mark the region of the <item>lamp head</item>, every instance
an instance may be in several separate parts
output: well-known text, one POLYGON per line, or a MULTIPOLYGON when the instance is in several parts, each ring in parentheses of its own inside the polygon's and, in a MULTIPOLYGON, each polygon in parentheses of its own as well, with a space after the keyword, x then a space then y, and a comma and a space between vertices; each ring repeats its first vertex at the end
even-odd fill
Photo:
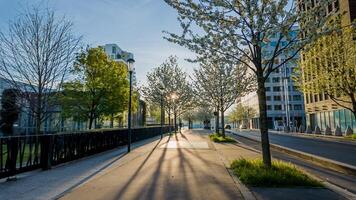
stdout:
POLYGON ((132 72, 134 69, 133 65, 134 67, 134 61, 135 63, 134 59, 131 58, 127 60, 127 64, 128 70, 130 72, 132 72))

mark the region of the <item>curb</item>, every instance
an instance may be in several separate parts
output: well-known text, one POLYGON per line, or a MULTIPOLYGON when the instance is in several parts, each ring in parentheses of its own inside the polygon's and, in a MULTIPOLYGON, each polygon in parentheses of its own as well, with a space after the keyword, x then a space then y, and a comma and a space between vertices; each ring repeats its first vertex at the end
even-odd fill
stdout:
MULTIPOLYGON (((349 175, 353 175, 356 176, 356 167, 348 164, 343 163, 333 160, 325 158, 315 155, 296 150, 285 147, 283 147, 279 145, 274 144, 270 144, 270 147, 278 151, 292 155, 313 163, 319 166, 349 175)), ((259 140, 254 139, 232 132, 232 133, 245 138, 253 141, 260 142, 259 140)))
POLYGON ((226 170, 230 176, 233 180, 235 184, 242 196, 244 200, 257 200, 257 199, 253 194, 251 190, 247 187, 236 177, 231 169, 226 165, 227 161, 221 154, 219 151, 217 151, 213 143, 209 139, 209 142, 211 142, 214 149, 218 155, 219 158, 222 162, 226 170))

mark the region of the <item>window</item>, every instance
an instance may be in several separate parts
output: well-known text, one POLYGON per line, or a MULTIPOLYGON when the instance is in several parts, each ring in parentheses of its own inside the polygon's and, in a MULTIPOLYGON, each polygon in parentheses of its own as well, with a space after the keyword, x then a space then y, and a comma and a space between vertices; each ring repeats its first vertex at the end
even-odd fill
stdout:
POLYGON ((276 92, 280 92, 281 91, 281 87, 277 86, 275 86, 274 88, 273 86, 273 91, 276 92))
POLYGON ((293 95, 293 101, 300 101, 301 99, 301 95, 293 95))
POLYGON ((264 88, 267 90, 265 91, 271 91, 271 88, 269 87, 264 88))
POLYGON ((280 105, 274 105, 274 110, 282 110, 282 106, 280 105))
POLYGON ((302 110, 302 105, 300 104, 295 104, 294 106, 294 110, 302 110))
POLYGON ((270 82, 270 78, 267 78, 265 82, 268 83, 270 82))
POLYGON ((272 106, 271 105, 267 105, 267 110, 272 110, 272 106))
POLYGON ((273 83, 277 83, 280 82, 280 78, 278 77, 273 77, 272 80, 273 83))
POLYGON ((266 96, 266 100, 269 101, 271 101, 271 96, 266 96))
POLYGON ((114 45, 112 48, 112 54, 116 54, 116 47, 114 45))
POLYGON ((274 96, 274 101, 281 101, 281 96, 274 96))

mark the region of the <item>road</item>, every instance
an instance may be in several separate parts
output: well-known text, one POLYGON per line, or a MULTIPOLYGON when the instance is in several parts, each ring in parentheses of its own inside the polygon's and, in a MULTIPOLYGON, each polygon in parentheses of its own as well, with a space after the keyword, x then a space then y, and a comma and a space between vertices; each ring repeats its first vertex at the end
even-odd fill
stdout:
MULTIPOLYGON (((303 160, 287 154, 271 149, 271 153, 273 157, 282 160, 290 162, 299 166, 303 168, 310 173, 315 175, 322 179, 340 187, 349 191, 356 194, 356 177, 351 175, 347 175, 327 169, 322 168, 316 165, 310 163, 303 160)), ((272 133, 270 136, 271 142, 282 146, 282 143, 275 143, 275 141, 281 142, 287 140, 296 140, 291 142, 286 142, 284 146, 291 148, 295 146, 297 150, 303 150, 301 146, 307 146, 304 144, 310 144, 308 140, 312 140, 311 142, 318 143, 317 148, 322 148, 319 143, 327 142, 327 144, 331 142, 314 139, 303 138, 288 136, 281 135, 272 133), (296 145, 295 143, 298 141, 305 145, 296 145), (298 139, 304 139, 301 141, 298 139), (288 144, 294 144, 293 146, 288 144)), ((248 146, 257 150, 261 151, 261 143, 245 138, 248 135, 250 138, 259 139, 258 134, 253 132, 249 134, 245 132, 243 133, 240 132, 236 135, 230 135, 238 141, 248 146), (244 137, 238 136, 243 135, 244 137)), ((336 145, 346 145, 342 143, 333 144, 336 145)), ((311 153, 315 151, 311 151, 307 153, 311 153)), ((310 150, 312 148, 306 148, 310 150)))
MULTIPOLYGON (((356 144, 349 142, 330 141, 321 139, 301 137, 288 135, 284 135, 270 132, 269 135, 270 143, 275 144, 297 150, 326 158, 344 163, 351 165, 356 166, 356 144)), ((254 139, 260 140, 260 133, 256 131, 241 131, 237 132, 237 134, 254 139)))

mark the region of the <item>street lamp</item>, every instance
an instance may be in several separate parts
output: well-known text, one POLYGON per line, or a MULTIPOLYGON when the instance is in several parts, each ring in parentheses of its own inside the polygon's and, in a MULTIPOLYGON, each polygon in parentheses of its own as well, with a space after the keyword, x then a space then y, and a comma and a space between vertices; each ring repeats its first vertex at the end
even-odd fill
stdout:
POLYGON ((130 152, 131 148, 131 107, 132 89, 132 74, 134 69, 133 65, 135 61, 133 60, 135 59, 129 58, 131 59, 127 60, 127 64, 129 75, 129 85, 130 83, 129 90, 129 96, 128 113, 128 152, 130 152))
POLYGON ((164 118, 163 103, 164 88, 162 84, 159 89, 161 94, 160 104, 161 114, 160 113, 161 117, 160 116, 161 120, 161 131, 160 129, 161 136, 161 140, 163 137, 163 130, 164 118))

